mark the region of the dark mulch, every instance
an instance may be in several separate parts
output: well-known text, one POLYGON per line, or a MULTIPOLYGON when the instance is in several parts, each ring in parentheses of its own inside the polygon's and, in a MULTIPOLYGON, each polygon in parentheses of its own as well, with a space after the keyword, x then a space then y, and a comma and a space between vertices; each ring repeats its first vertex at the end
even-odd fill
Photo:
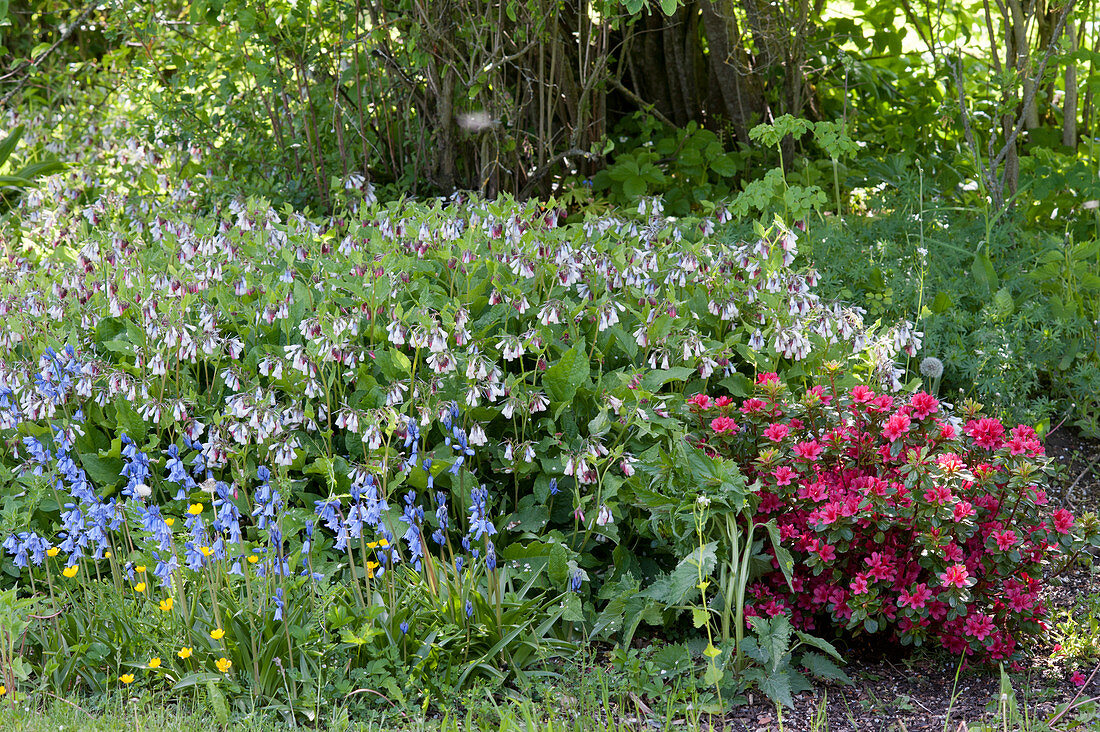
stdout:
MULTIPOLYGON (((957 661, 937 653, 849 649, 847 671, 854 683, 850 686, 821 688, 798 697, 796 709, 783 711, 783 729, 798 732, 811 730, 847 732, 938 732, 964 730, 969 725, 998 718, 996 706, 1001 691, 998 671, 963 670, 956 681, 957 661), (826 725, 814 726, 823 700, 826 725)), ((1067 507, 1076 515, 1090 511, 1100 512, 1100 441, 1090 440, 1063 428, 1048 436, 1047 449, 1060 468, 1050 491, 1051 504, 1067 507)), ((1023 662, 1023 670, 1012 674, 1012 684, 1021 709, 1026 706, 1032 718, 1046 719, 1081 691, 1069 681, 1067 667, 1048 641, 1023 662)), ((1100 557, 1091 569, 1082 565, 1049 580, 1048 601, 1052 619, 1072 608, 1079 598, 1100 592, 1100 557)), ((735 710, 720 722, 715 720, 715 729, 767 732, 780 728, 776 710, 766 699, 755 698, 749 705, 735 710)), ((1080 697, 1100 696, 1100 672, 1080 697)), ((1085 722, 1084 729, 1100 729, 1100 721, 1085 722)))

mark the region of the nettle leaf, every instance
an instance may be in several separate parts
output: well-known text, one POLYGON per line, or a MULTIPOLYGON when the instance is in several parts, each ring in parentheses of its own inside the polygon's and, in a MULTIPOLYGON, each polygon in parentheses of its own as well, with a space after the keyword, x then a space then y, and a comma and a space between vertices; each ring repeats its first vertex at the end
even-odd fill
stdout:
POLYGON ((681 560, 673 571, 659 578, 641 594, 659 601, 670 607, 684 604, 689 597, 700 592, 697 586, 701 576, 705 579, 711 575, 717 565, 716 550, 716 542, 711 542, 693 551, 689 556, 681 560))
POLYGON ((543 383, 548 393, 555 402, 567 403, 572 401, 578 389, 587 382, 590 372, 588 357, 583 341, 576 344, 543 374, 543 383))
POLYGON ((813 652, 805 652, 801 658, 801 664, 816 678, 825 680, 836 681, 846 684, 852 683, 850 677, 832 660, 820 654, 813 652))
POLYGON ((796 629, 794 632, 801 643, 812 646, 827 653, 834 658, 838 660, 842 660, 841 655, 833 645, 827 641, 823 639, 796 629))
POLYGON ((794 672, 788 669, 783 669, 766 676, 759 685, 762 692, 772 701, 790 708, 794 707, 792 691, 794 672))
POLYGON ((670 678, 689 671, 692 667, 690 651, 686 646, 678 644, 665 646, 653 654, 652 661, 660 670, 666 672, 664 678, 670 678))
POLYGON ((632 175, 622 182, 623 192, 627 197, 634 198, 645 195, 647 188, 647 179, 638 175, 632 175))
POLYGON ((786 664, 786 658, 790 651, 790 641, 793 629, 788 618, 784 614, 771 618, 756 617, 751 620, 752 631, 757 635, 757 642, 764 655, 767 659, 766 664, 772 671, 777 670, 786 664))

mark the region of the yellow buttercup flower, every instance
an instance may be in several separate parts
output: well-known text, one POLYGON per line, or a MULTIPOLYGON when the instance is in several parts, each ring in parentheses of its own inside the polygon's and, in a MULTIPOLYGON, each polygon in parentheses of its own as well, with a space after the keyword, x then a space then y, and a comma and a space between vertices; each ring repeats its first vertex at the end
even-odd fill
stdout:
POLYGON ((372 549, 383 547, 383 548, 389 546, 388 541, 384 538, 375 541, 367 543, 367 548, 372 549))
POLYGON ((186 659, 192 656, 193 649, 190 647, 183 647, 177 652, 177 656, 182 659, 186 659))
POLYGON ((64 569, 62 573, 66 578, 71 578, 75 577, 78 571, 78 568, 75 564, 64 569))
POLYGON ((104 554, 104 558, 109 559, 111 558, 112 554, 112 552, 108 550, 104 554))
POLYGON ((119 677, 119 681, 124 684, 131 684, 134 680, 135 676, 131 673, 127 673, 129 674, 124 674, 119 677))
POLYGON ((146 588, 146 583, 140 582, 134 586, 134 590, 139 593, 144 593, 146 588))
POLYGON ((210 636, 216 640, 220 640, 225 634, 225 630, 219 628, 211 631, 210 636))
POLYGON ((253 555, 248 555, 247 560, 250 564, 254 564, 258 562, 259 560, 257 556, 253 554, 253 555))
POLYGON ((208 546, 201 546, 200 550, 204 557, 209 557, 213 553, 213 549, 208 546))
POLYGON ((2 685, 0 685, 0 697, 3 697, 7 692, 6 686, 2 685))
POLYGON ((135 568, 136 572, 140 573, 144 573, 146 570, 146 566, 144 565, 137 565, 135 568))
POLYGON ((216 666, 220 672, 227 674, 232 665, 232 662, 224 657, 222 657, 215 662, 216 666))
POLYGON ((366 564, 366 568, 368 573, 368 577, 373 578, 375 574, 375 570, 380 566, 378 562, 368 561, 366 564))
POLYGON ((58 547, 53 547, 47 550, 47 556, 51 557, 55 557, 59 554, 60 550, 58 547))
POLYGON ((164 612, 168 612, 172 610, 173 604, 173 598, 169 597, 159 602, 159 609, 164 612))
POLYGON ((190 505, 188 509, 188 513, 192 515, 198 515, 202 513, 204 507, 202 503, 196 503, 190 505))
POLYGON ((162 662, 159 657, 153 657, 148 663, 148 668, 153 669, 159 668, 162 662))
POLYGON ((164 519, 167 526, 171 527, 174 525, 175 519, 174 517, 168 517, 164 519))

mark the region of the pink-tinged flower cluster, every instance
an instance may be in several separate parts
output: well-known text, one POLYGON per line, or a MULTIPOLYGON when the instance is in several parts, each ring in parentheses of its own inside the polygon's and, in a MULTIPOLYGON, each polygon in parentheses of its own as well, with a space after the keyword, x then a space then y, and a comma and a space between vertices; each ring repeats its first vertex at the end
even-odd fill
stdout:
POLYGON ((756 487, 756 521, 775 521, 781 541, 796 559, 791 583, 777 570, 751 584, 747 609, 750 615, 788 614, 797 627, 811 630, 828 624, 851 633, 887 633, 903 644, 931 643, 984 660, 1011 661, 1021 653, 1021 640, 1041 629, 1047 611, 1040 599, 1042 567, 1056 552, 1070 553, 1077 542, 1074 517, 1063 508, 1050 513, 1041 483, 1048 464, 1035 431, 1023 425, 1007 430, 999 420, 969 413, 957 421, 934 396, 921 392, 908 397, 878 395, 862 384, 842 393, 822 384, 796 396, 773 373, 757 377, 755 394, 737 403, 715 407, 715 397, 689 399, 700 427, 699 447, 734 462, 756 487), (734 420, 728 415, 739 414, 734 432, 715 427, 734 420))
POLYGON ((728 417, 716 417, 710 421, 710 427, 713 432, 717 434, 721 434, 732 435, 736 434, 738 430, 738 426, 734 420, 728 417))

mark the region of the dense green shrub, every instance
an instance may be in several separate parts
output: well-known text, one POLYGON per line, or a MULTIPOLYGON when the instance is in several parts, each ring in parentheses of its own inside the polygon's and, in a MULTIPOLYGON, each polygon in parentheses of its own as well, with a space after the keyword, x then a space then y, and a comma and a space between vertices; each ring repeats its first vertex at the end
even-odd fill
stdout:
MULTIPOLYGON (((1065 420, 1090 434, 1097 434, 1100 346, 1096 324, 1100 315, 1100 280, 1097 276, 1099 242, 1090 239, 1079 243, 1029 230, 1017 230, 1017 219, 989 228, 982 218, 929 202, 923 209, 901 197, 887 196, 878 202, 882 207, 861 218, 859 226, 841 224, 812 227, 804 239, 804 252, 821 272, 823 293, 862 304, 869 319, 913 318, 925 333, 922 356, 940 358, 944 367, 937 393, 952 400, 971 396, 1005 418, 1038 426, 1049 418, 1051 427, 1065 420)), ((920 359, 909 359, 908 375, 917 377, 920 359)))

